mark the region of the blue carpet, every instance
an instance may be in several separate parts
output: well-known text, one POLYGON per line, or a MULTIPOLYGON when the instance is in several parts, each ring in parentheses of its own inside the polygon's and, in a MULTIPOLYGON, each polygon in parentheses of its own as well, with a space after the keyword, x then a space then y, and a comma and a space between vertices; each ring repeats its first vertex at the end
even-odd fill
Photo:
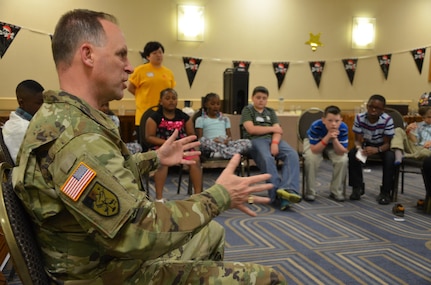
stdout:
MULTIPOLYGON (((230 210, 215 219, 226 228, 226 251, 225 260, 246 262, 250 261, 275 267, 284 274, 290 284, 431 284, 431 217, 416 209, 416 203, 419 198, 424 198, 425 194, 422 177, 415 174, 406 174, 405 194, 398 194, 398 203, 404 204, 405 210, 404 221, 395 221, 391 210, 394 204, 380 206, 376 201, 381 181, 381 165, 368 165, 363 177, 366 183, 366 193, 360 201, 336 202, 328 198, 332 167, 328 162, 324 162, 319 172, 318 179, 319 191, 315 202, 302 202, 293 206, 285 212, 267 205, 252 205, 253 209, 258 213, 258 217, 250 217, 237 210, 230 210)), ((221 172, 205 170, 205 186, 210 187, 221 172)), ((187 196, 173 194, 169 189, 165 196, 170 199, 182 199, 187 196)), ((186 193, 186 182, 182 187, 182 193, 186 193)), ((172 176, 171 184, 175 184, 176 177, 172 176)), ((347 187, 347 197, 351 192, 351 188, 347 187)))

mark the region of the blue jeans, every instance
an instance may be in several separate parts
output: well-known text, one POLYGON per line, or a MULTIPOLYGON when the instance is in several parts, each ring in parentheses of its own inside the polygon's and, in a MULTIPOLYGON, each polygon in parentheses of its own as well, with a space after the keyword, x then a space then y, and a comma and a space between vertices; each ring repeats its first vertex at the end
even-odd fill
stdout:
POLYGON ((279 144, 279 153, 275 158, 271 155, 270 148, 272 138, 259 138, 255 139, 252 139, 252 148, 249 153, 255 162, 257 166, 261 171, 261 172, 271 174, 271 178, 267 182, 271 183, 275 186, 267 192, 273 204, 276 199, 276 190, 280 188, 299 191, 299 180, 300 174, 299 159, 297 151, 292 148, 287 142, 281 140, 279 144), (279 175, 276 163, 276 159, 283 162, 281 172, 279 175))

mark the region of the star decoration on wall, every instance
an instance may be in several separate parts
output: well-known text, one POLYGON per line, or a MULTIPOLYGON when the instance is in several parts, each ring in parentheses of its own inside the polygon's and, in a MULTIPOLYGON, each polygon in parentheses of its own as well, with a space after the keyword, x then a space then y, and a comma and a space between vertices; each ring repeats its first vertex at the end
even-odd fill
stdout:
POLYGON ((322 44, 320 40, 321 33, 319 33, 315 35, 313 33, 309 33, 310 37, 310 39, 304 44, 310 45, 311 48, 313 52, 316 51, 317 47, 322 46, 323 46, 323 42, 322 44))

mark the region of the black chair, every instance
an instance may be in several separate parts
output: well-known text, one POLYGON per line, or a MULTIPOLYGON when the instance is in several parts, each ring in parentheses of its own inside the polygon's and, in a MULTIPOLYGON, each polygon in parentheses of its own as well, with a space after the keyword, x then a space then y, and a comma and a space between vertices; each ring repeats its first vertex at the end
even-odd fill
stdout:
POLYGON ((0 129, 0 162, 7 162, 9 165, 14 166, 14 162, 5 143, 3 135, 2 129, 0 129))
POLYGON ((11 166, 5 162, 1 162, 0 167, 1 186, 0 189, 0 221, 15 269, 23 284, 30 285, 40 285, 53 284, 45 271, 43 264, 44 264, 40 248, 36 240, 32 222, 29 216, 25 210, 20 200, 14 192, 11 180, 11 166))
POLYGON ((405 124, 404 119, 400 112, 395 109, 387 107, 386 109, 385 107, 385 113, 386 113, 391 116, 394 122, 394 127, 397 128, 403 128, 404 130, 405 124))
MULTIPOLYGON (((405 158, 403 158, 401 165, 400 163, 399 171, 401 178, 401 194, 405 193, 404 192, 404 189, 405 173, 415 174, 419 174, 422 175, 423 173, 423 159, 405 158)), ((395 195, 395 199, 397 195, 397 193, 396 192, 395 195)))
MULTIPOLYGON (((139 129, 140 135, 140 139, 141 145, 144 151, 149 151, 147 150, 151 149, 152 145, 147 142, 146 139, 146 122, 157 110, 159 106, 157 105, 151 107, 145 111, 141 118, 140 123, 139 129)), ((183 175, 183 165, 179 165, 179 176, 178 181, 177 194, 181 193, 180 192, 183 175)), ((145 190, 147 194, 147 197, 149 197, 149 186, 150 174, 146 174, 143 178, 143 185, 145 185, 145 190)), ((189 181, 188 188, 188 194, 191 195, 192 193, 192 186, 190 182, 189 181)))

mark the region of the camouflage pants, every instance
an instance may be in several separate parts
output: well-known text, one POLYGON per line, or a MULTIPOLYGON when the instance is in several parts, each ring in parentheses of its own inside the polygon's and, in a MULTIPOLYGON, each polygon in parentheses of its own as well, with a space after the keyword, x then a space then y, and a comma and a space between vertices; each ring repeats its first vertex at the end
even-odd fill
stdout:
POLYGON ((207 227, 205 227, 186 244, 180 248, 173 251, 168 254, 157 259, 145 262, 141 267, 140 271, 135 274, 128 284, 161 284, 165 285, 170 284, 255 284, 287 284, 283 276, 272 268, 252 263, 230 262, 223 262, 224 248, 224 228, 215 222, 211 222, 207 227))

